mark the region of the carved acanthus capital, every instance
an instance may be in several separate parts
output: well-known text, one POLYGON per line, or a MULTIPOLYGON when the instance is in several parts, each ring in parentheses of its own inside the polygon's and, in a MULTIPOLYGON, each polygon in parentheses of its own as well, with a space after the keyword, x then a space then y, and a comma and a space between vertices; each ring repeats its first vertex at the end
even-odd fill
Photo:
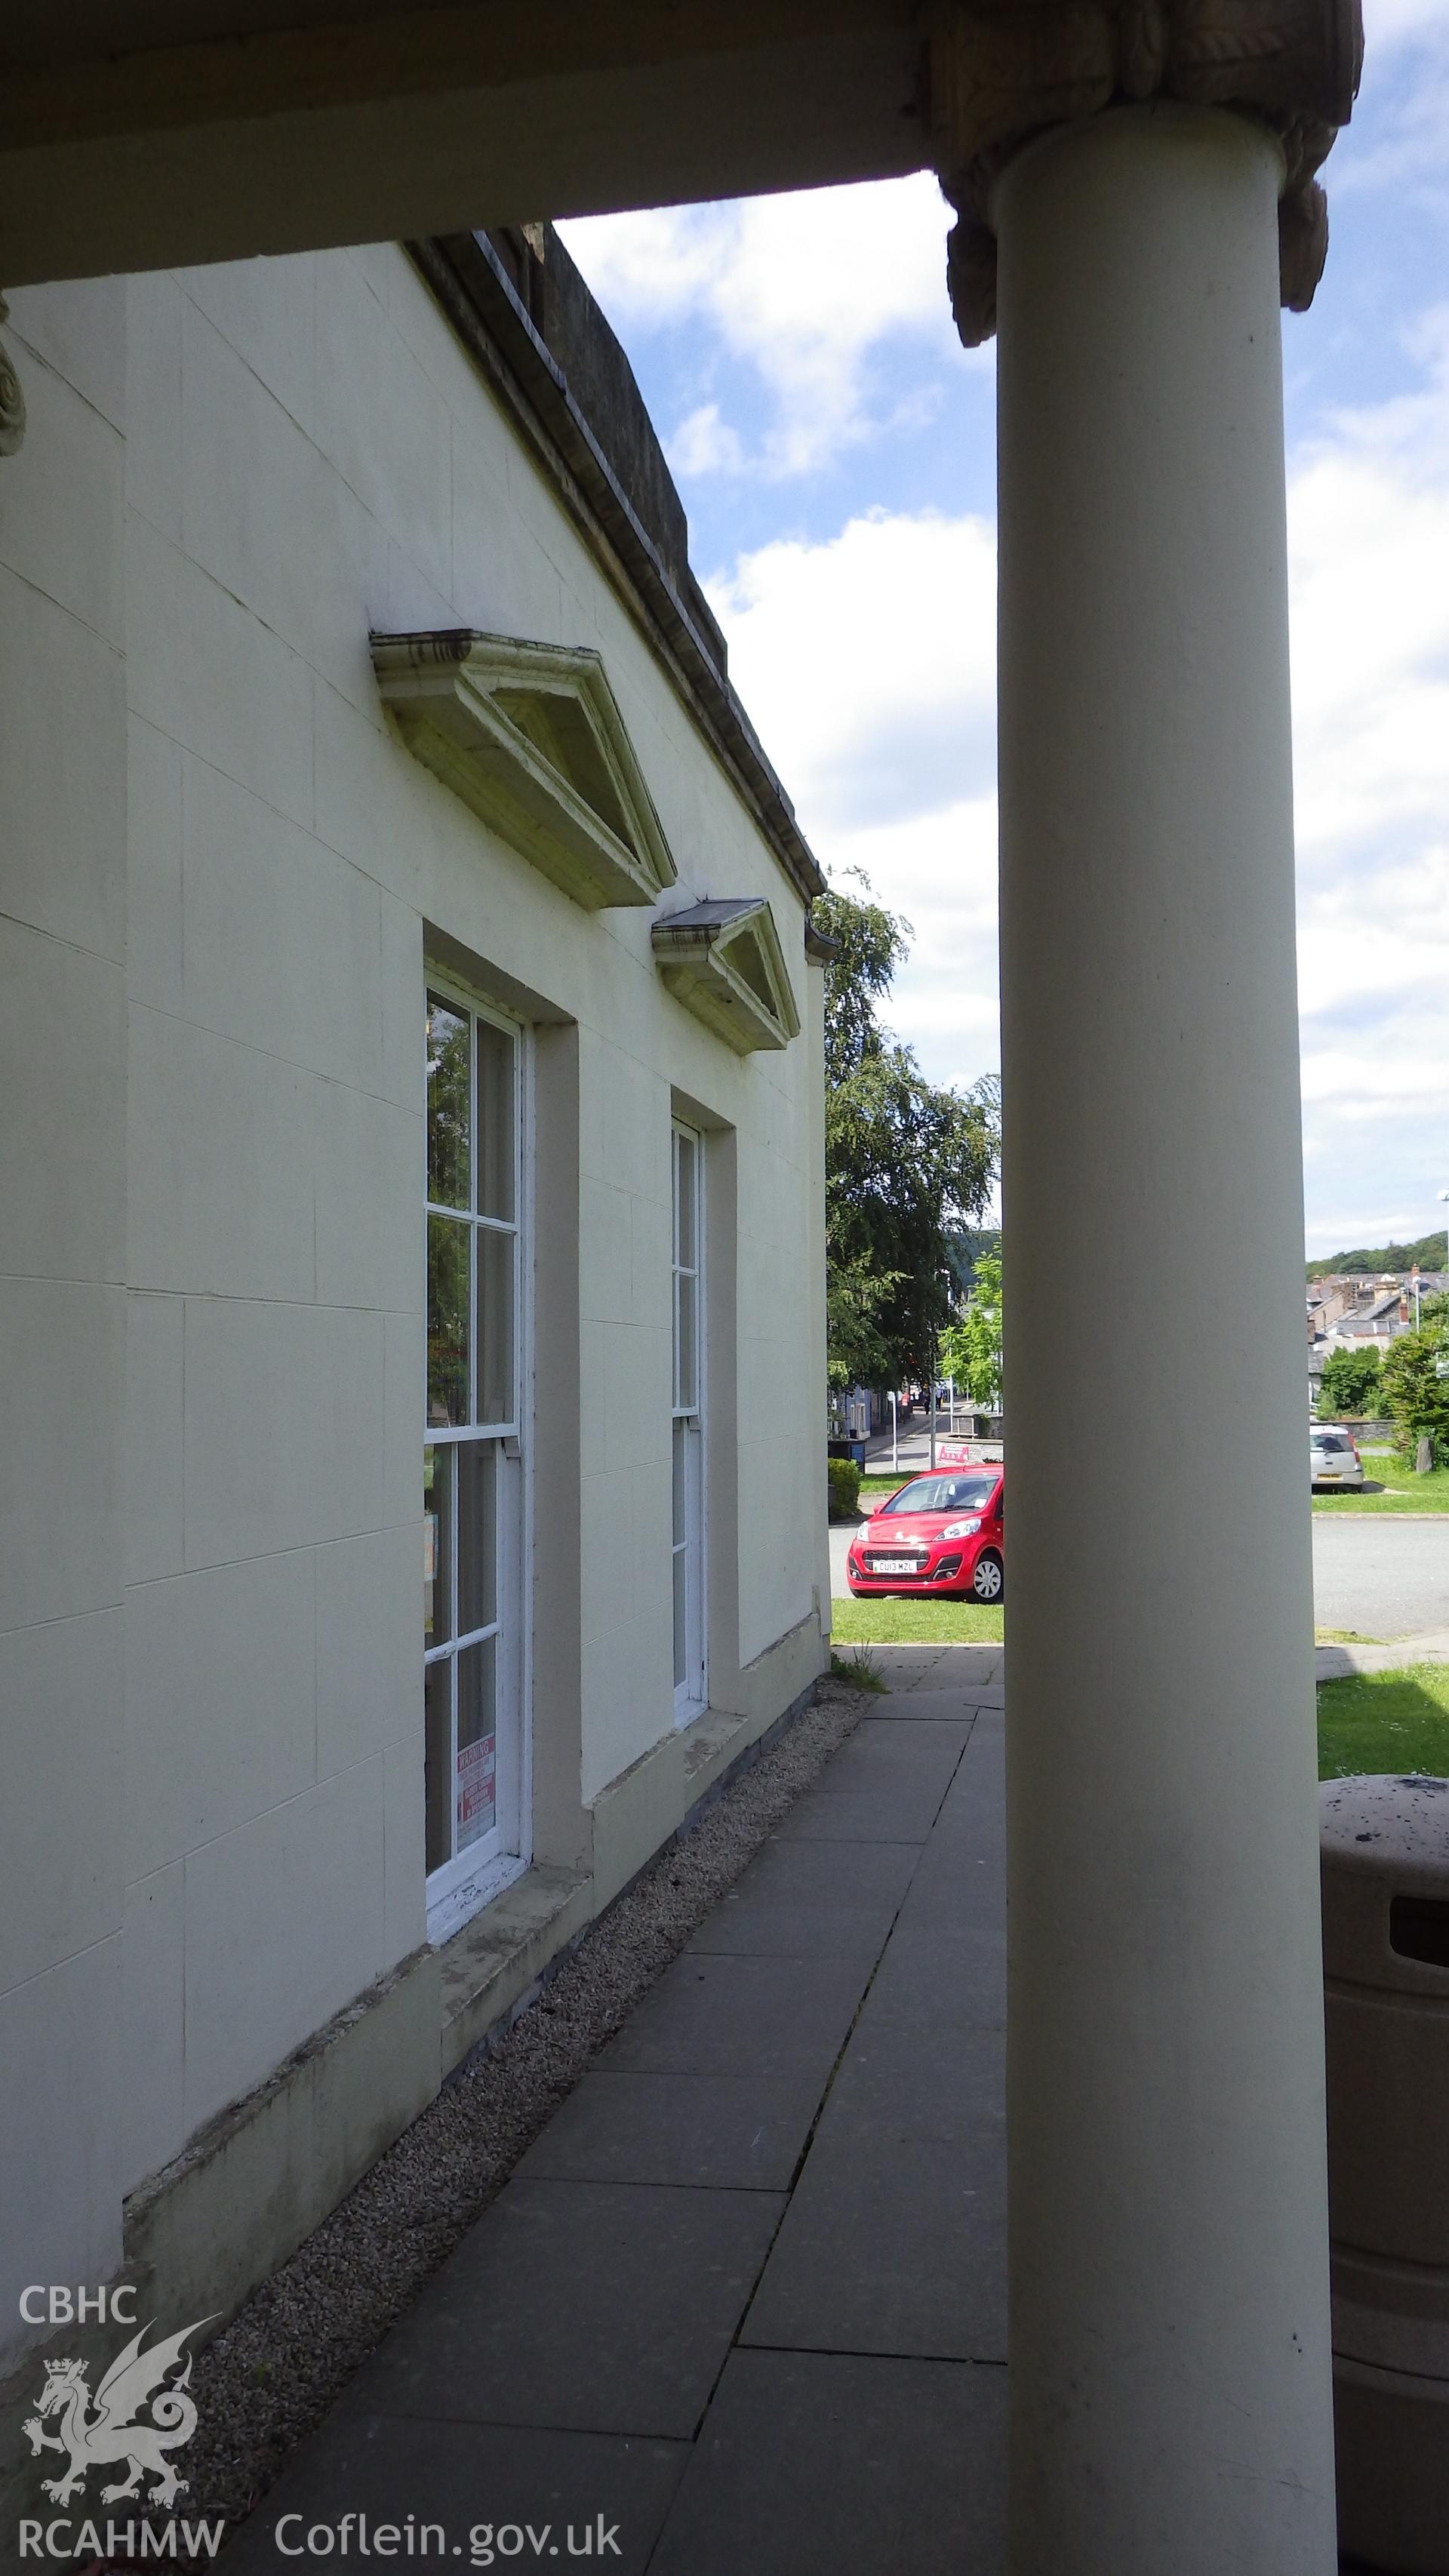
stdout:
POLYGON ((1361 0, 946 0, 931 25, 930 80, 934 157, 946 194, 959 213, 948 248, 948 275, 958 330, 968 347, 987 339, 995 328, 996 246, 989 219, 991 189, 1002 168, 1027 140, 1055 125, 1089 116, 1114 103, 1161 99, 1239 109, 1263 119, 1282 140, 1287 166, 1279 226, 1282 301, 1294 310, 1307 309, 1322 271, 1327 247, 1327 203, 1315 175, 1351 111, 1362 63, 1361 0))
MULTIPOLYGON (((25 399, 18 374, 2 341, 0 341, 0 457, 16 452, 23 441, 26 417, 25 399)), ((4 296, 0 294, 0 327, 8 320, 8 309, 4 296)))

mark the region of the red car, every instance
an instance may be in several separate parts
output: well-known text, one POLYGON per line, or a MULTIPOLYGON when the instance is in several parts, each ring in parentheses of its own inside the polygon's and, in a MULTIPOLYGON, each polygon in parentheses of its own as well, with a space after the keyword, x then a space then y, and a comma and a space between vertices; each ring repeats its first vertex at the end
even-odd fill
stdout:
POLYGON ((848 1590, 857 1597, 898 1593, 966 1598, 992 1605, 1003 1596, 1003 1469, 989 1463, 976 1467, 942 1469, 915 1477, 889 1498, 850 1543, 847 1564, 848 1590))

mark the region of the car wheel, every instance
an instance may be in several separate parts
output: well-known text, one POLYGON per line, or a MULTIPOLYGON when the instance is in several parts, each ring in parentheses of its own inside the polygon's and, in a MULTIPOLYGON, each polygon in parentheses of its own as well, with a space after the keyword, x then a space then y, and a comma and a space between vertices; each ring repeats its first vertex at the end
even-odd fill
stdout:
POLYGON ((984 1604, 995 1604, 1001 1600, 1004 1588, 1003 1561, 994 1551, 985 1551, 978 1559, 973 1573, 971 1589, 975 1600, 984 1604))

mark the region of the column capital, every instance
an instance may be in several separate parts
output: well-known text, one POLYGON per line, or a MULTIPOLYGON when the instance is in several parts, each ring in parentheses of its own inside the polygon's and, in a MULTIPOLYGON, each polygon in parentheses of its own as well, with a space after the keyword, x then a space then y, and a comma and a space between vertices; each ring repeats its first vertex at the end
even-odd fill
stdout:
MULTIPOLYGON (((4 346, 0 340, 0 457, 15 453, 23 442, 26 417, 26 406, 19 376, 4 346)), ((8 320, 8 307, 4 296, 0 293, 0 327, 8 320)))
POLYGON ((996 248, 988 211, 995 177, 1023 144, 1053 126, 1088 117, 1113 104, 1158 99, 1241 110, 1266 122, 1283 143, 1287 170, 1279 217, 1281 300, 1295 312, 1307 309, 1323 269, 1328 240, 1327 201, 1315 175, 1351 111, 1363 60, 1361 0, 945 0, 930 24, 930 105, 934 160, 946 195, 959 214, 948 244, 948 281, 957 325, 965 345, 977 346, 995 331, 996 248))

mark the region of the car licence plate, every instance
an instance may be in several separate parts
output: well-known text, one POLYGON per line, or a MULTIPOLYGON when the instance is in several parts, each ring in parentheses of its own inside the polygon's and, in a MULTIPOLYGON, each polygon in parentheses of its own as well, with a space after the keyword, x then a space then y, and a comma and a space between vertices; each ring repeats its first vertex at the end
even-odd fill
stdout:
POLYGON ((914 1574, 920 1570, 923 1561, 913 1558, 877 1556, 871 1560, 871 1572, 878 1574, 896 1573, 914 1574))

